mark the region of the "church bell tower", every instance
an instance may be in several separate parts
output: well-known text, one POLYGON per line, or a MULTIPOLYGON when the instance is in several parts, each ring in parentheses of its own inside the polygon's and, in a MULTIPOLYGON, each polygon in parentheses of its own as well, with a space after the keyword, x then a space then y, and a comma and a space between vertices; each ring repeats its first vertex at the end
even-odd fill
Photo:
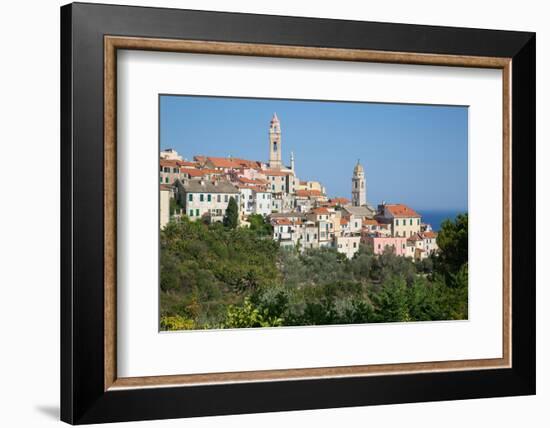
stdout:
POLYGON ((275 112, 271 120, 269 130, 269 164, 270 168, 279 169, 282 167, 281 133, 280 122, 275 112))
POLYGON ((353 172, 352 181, 352 206, 361 206, 366 205, 366 183, 364 170, 362 166, 358 160, 353 172))

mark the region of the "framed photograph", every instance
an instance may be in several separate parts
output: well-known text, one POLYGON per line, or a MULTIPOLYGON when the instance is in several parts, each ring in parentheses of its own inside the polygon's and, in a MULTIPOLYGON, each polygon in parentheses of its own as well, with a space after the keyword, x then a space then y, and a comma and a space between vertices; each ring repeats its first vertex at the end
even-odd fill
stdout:
POLYGON ((61 315, 61 419, 76 424, 535 394, 535 37, 534 33, 87 4, 76 4, 61 7, 62 250, 61 315))

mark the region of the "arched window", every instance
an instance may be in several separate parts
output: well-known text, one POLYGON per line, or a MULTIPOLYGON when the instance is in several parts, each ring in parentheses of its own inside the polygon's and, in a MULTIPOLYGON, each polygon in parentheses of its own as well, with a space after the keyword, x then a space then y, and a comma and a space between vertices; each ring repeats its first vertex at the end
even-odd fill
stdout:
POLYGON ((276 140, 273 144, 273 150, 276 151, 277 151, 277 142, 276 140))

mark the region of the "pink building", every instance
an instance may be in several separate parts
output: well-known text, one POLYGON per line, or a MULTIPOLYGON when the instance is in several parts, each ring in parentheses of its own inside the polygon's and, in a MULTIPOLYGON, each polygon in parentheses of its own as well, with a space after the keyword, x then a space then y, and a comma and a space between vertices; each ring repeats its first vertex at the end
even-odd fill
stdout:
POLYGON ((407 238, 403 237, 379 236, 367 236, 363 238, 365 243, 370 243, 373 247, 374 254, 378 255, 383 254, 386 247, 392 248, 395 254, 399 256, 406 256, 407 244, 407 238))

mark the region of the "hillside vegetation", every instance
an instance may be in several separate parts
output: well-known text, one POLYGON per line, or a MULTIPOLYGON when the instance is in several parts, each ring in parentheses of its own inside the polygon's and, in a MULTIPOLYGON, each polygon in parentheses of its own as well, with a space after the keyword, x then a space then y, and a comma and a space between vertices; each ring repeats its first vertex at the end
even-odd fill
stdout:
POLYGON ((437 239, 441 251, 438 256, 416 263, 409 259, 396 256, 389 251, 380 256, 374 256, 371 248, 363 245, 352 260, 332 249, 309 250, 300 255, 295 249, 280 248, 278 243, 272 240, 272 227, 259 216, 250 218, 251 228, 236 227, 233 221, 211 224, 192 222, 185 218, 170 222, 161 233, 160 289, 162 330, 319 325, 380 322, 467 319, 468 266, 467 262, 468 236, 468 214, 444 223, 437 239))

